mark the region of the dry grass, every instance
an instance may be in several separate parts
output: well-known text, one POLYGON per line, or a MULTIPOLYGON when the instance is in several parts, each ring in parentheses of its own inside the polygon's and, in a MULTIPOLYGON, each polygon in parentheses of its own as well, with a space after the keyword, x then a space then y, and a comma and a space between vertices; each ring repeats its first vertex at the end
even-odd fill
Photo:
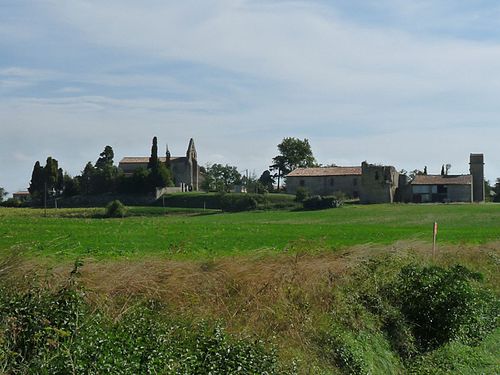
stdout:
MULTIPOLYGON (((346 280, 346 276, 360 264, 372 258, 397 257, 405 261, 417 260, 424 263, 434 262, 441 265, 450 265, 458 262, 489 275, 488 285, 500 288, 500 243, 492 243, 485 245, 450 245, 440 246, 434 260, 428 243, 404 241, 396 243, 391 246, 371 245, 356 246, 340 252, 307 253, 292 255, 228 257, 208 262, 180 261, 157 259, 106 261, 85 260, 78 272, 78 281, 85 289, 89 298, 95 306, 105 310, 117 319, 135 304, 138 299, 151 298, 162 301, 169 312, 181 316, 199 319, 221 319, 230 331, 257 335, 261 337, 277 337, 278 343, 286 347, 300 348, 302 352, 308 352, 310 344, 305 333, 313 329, 318 323, 317 318, 331 310, 334 303, 332 288, 346 280)), ((20 275, 27 282, 42 280, 49 289, 66 281, 74 265, 67 263, 48 268, 48 264, 41 264, 12 257, 0 263, 0 277, 14 279, 19 288, 20 275)))

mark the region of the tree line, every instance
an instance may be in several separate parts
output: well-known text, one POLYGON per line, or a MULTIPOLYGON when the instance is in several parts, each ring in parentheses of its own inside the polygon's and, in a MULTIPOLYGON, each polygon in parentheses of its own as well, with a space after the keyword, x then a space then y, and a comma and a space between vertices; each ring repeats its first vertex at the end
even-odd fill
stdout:
POLYGON ((114 163, 114 152, 111 146, 107 145, 94 164, 90 161, 86 164, 81 174, 73 177, 63 171, 58 165, 58 160, 48 156, 44 167, 38 160, 34 166, 28 191, 33 199, 40 201, 47 197, 68 197, 81 194, 86 195, 108 193, 120 193, 143 194, 154 192, 154 189, 173 185, 173 181, 169 158, 164 164, 158 157, 157 137, 153 137, 151 152, 147 168, 139 168, 130 176, 125 175, 114 163))

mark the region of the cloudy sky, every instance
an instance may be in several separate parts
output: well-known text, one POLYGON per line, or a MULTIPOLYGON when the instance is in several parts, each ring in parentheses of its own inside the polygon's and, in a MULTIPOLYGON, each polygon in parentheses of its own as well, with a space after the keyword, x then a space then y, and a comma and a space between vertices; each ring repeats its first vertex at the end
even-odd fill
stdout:
POLYGON ((452 163, 451 173, 467 173, 469 152, 485 152, 487 179, 500 178, 500 4, 493 0, 306 0, 187 0, 179 1, 157 0, 0 0, 0 184, 10 192, 27 187, 34 162, 53 155, 71 175, 80 173, 87 161, 95 161, 106 144, 113 146, 116 162, 124 156, 148 155, 152 136, 158 136, 160 144, 168 143, 173 155, 184 154, 190 137, 194 137, 201 163, 228 163, 260 174, 269 164, 282 137, 308 138, 318 161, 323 164, 358 165, 364 160, 392 165, 407 170, 428 166, 429 172, 439 173, 442 163, 452 163))

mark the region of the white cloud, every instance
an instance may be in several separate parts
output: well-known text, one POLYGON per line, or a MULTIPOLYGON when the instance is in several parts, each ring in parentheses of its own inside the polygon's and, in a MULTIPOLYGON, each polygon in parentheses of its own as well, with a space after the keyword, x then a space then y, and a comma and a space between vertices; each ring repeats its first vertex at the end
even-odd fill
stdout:
MULTIPOLYGON (((267 167, 276 152, 276 144, 285 136, 308 137, 319 160, 324 163, 357 164, 363 160, 392 163, 399 168, 412 169, 427 164, 431 169, 447 161, 465 172, 468 152, 485 152, 489 178, 500 175, 494 140, 500 136, 496 121, 500 116, 497 100, 500 94, 500 47, 497 43, 398 29, 397 25, 365 24, 319 2, 283 1, 272 2, 235 0, 165 2, 103 1, 70 0, 63 3, 53 1, 43 13, 51 26, 73 36, 75 47, 91 53, 105 52, 117 55, 116 61, 80 67, 70 74, 63 71, 25 70, 13 67, 0 70, 0 85, 6 90, 54 80, 62 87, 51 89, 61 97, 48 97, 43 94, 4 98, 0 103, 1 134, 15 142, 2 142, 0 157, 7 166, 16 142, 33 151, 28 157, 43 159, 49 154, 59 158, 72 173, 77 173, 87 160, 94 160, 106 143, 113 144, 117 156, 146 154, 152 135, 159 135, 161 142, 168 142, 174 154, 183 153, 188 139, 194 136, 202 162, 224 162, 259 171, 267 167), (167 68, 157 71, 146 68, 173 64, 191 66, 181 74, 167 68), (145 63, 142 72, 137 72, 138 61, 145 63), (122 56, 133 56, 130 61, 121 61, 122 56), (20 128, 24 137, 16 136, 20 128)), ((444 13, 448 8, 429 1, 411 2, 389 0, 370 4, 393 10, 391 17, 401 20, 418 18, 427 24, 436 23, 429 15, 444 13)), ((23 175, 9 168, 9 173, 17 173, 17 180, 28 179, 32 163, 24 163, 23 175)), ((456 23, 464 14, 443 18, 443 23, 456 23)))

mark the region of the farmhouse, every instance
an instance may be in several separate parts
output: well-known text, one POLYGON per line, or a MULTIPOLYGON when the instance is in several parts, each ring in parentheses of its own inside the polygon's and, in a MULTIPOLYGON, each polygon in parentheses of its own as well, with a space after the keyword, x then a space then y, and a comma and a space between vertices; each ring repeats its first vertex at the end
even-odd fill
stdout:
POLYGON ((336 166, 332 167, 300 168, 294 170, 286 176, 287 185, 287 192, 295 194, 299 188, 305 188, 310 194, 317 195, 330 195, 337 192, 341 192, 351 197, 358 198, 359 196, 361 176, 361 167, 341 167, 336 166))
POLYGON ((295 194, 299 188, 303 188, 313 195, 334 195, 340 193, 344 194, 352 198, 360 198, 361 203, 390 203, 394 202, 397 189, 399 185, 399 173, 391 166, 382 166, 370 164, 364 161, 360 167, 342 167, 338 166, 328 167, 306 168, 299 168, 293 171, 286 176, 287 185, 287 192, 295 194))
POLYGON ((13 199, 16 200, 23 202, 24 202, 30 199, 30 193, 27 191, 19 191, 14 193, 13 194, 13 199))
POLYGON ((410 182, 411 196, 411 201, 416 203, 435 202, 482 202, 485 200, 484 177, 484 154, 470 154, 470 174, 464 175, 418 175, 410 182))
MULTIPOLYGON (((159 161, 170 165, 175 185, 178 186, 185 186, 187 191, 198 190, 200 182, 200 170, 197 158, 197 153, 193 139, 191 137, 185 156, 171 156, 168 146, 166 148, 166 153, 164 157, 159 157, 159 161)), ((138 168, 147 168, 149 157, 124 157, 119 163, 119 168, 122 169, 125 175, 132 175, 138 168)))
POLYGON ((472 192, 472 175, 417 175, 411 183, 411 189, 412 201, 415 203, 442 202, 472 202, 473 197, 472 192))
POLYGON ((401 174, 392 166, 377 165, 363 162, 360 167, 337 167, 299 168, 286 175, 288 193, 295 194, 299 188, 303 188, 313 195, 331 195, 342 193, 353 198, 359 198, 361 203, 382 203, 405 202, 423 203, 428 202, 481 202, 485 201, 484 182, 484 154, 470 154, 470 174, 458 175, 435 175, 419 174, 410 182, 405 174, 401 174))

